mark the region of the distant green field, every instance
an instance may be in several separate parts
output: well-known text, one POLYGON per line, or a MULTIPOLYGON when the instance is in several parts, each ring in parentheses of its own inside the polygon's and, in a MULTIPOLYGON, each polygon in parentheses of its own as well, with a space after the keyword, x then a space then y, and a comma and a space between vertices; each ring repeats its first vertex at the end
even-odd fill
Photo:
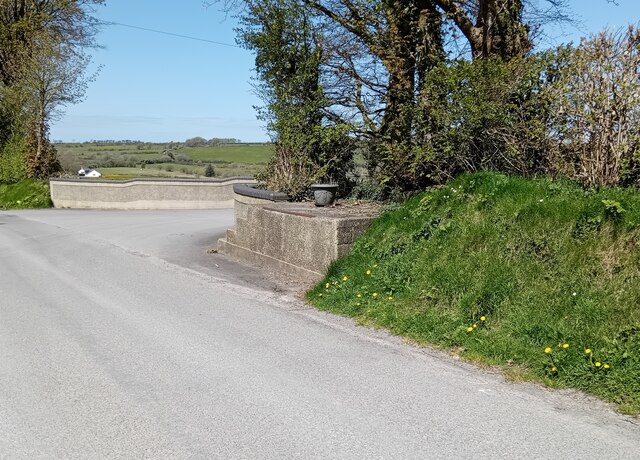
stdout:
POLYGON ((266 164, 273 154, 273 149, 271 144, 229 144, 219 147, 204 147, 184 148, 182 151, 194 160, 211 161, 219 161, 239 163, 266 164))
POLYGON ((81 144, 57 144, 56 148, 64 170, 69 174, 74 174, 83 166, 97 168, 107 179, 126 179, 136 177, 197 177, 203 175, 206 163, 212 163, 215 169, 216 177, 253 176, 259 172, 269 160, 273 152, 272 144, 228 144, 210 147, 186 147, 180 144, 128 143, 83 143, 81 144))

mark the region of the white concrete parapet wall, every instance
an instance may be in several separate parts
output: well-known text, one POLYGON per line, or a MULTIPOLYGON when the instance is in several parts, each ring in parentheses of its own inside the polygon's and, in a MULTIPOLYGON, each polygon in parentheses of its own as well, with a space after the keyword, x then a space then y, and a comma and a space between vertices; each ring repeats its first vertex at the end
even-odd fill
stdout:
POLYGON ((70 179, 59 178, 50 180, 50 192, 55 208, 118 209, 195 209, 232 208, 234 204, 233 184, 255 183, 255 179, 248 177, 233 177, 224 179, 167 179, 145 178, 118 181, 114 180, 70 179))

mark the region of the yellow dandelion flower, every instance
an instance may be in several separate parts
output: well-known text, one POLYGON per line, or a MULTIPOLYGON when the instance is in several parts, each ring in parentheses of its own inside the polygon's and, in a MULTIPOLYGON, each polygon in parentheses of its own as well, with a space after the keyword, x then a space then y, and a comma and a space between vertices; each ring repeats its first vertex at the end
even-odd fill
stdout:
POLYGON ((371 269, 367 270, 366 274, 369 275, 371 275, 371 270, 369 270, 371 269))
POLYGON ((327 290, 330 286, 330 283, 326 283, 325 287, 327 290))
POLYGON ((391 297, 390 295, 388 298, 389 301, 392 301, 393 299, 392 295, 391 297))
POLYGON ((548 354, 552 352, 552 351, 551 347, 546 347, 544 350, 544 352, 548 354))
POLYGON ((562 346, 562 348, 566 349, 570 347, 571 346, 567 343, 564 343, 562 346))
POLYGON ((357 302, 356 305, 359 306, 362 304, 359 302, 357 302))
POLYGON ((473 326, 472 326, 474 329, 477 328, 477 324, 473 324, 473 326))
POLYGON ((555 372, 553 373, 557 372, 557 368, 555 366, 551 368, 551 372, 555 372))
POLYGON ((379 293, 375 292, 372 294, 372 298, 373 296, 374 298, 378 296, 378 294, 379 293))
POLYGON ((343 276, 342 281, 347 281, 348 279, 348 277, 347 276, 343 276))
POLYGON ((603 366, 603 368, 608 369, 609 369, 610 366, 609 365, 605 363, 603 366))
POLYGON ((595 361, 595 366, 598 367, 602 366, 601 365, 601 362, 597 361, 596 363, 595 361))
POLYGON ((357 298, 361 298, 362 296, 362 294, 358 293, 357 296, 357 298))
POLYGON ((481 316, 480 319, 481 321, 485 321, 486 319, 486 317, 485 316, 481 316))
POLYGON ((474 328, 470 326, 471 327, 467 327, 467 332, 471 332, 475 329, 474 328))
POLYGON ((591 354, 592 352, 593 351, 589 348, 588 348, 584 350, 585 352, 585 354, 591 354))

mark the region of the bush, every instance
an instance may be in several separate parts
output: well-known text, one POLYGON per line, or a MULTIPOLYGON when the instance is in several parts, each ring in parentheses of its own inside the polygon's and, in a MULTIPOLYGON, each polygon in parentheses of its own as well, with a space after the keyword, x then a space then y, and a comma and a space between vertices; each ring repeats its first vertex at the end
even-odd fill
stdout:
POLYGON ((185 164, 189 164, 193 163, 193 160, 187 156, 183 154, 175 154, 174 157, 174 161, 178 163, 185 164))
POLYGON ((26 143, 24 139, 14 135, 3 147, 0 153, 0 183, 16 183, 26 178, 27 174, 25 159, 25 153, 26 143))
POLYGON ((595 186, 640 183, 640 121, 640 29, 631 26, 625 31, 603 32, 587 40, 583 40, 577 48, 571 50, 568 65, 562 70, 559 81, 553 86, 553 121, 551 135, 557 140, 560 156, 556 165, 557 170, 590 186, 595 186))
POLYGON ((549 140, 547 136, 547 126, 550 115, 550 106, 548 98, 548 85, 555 75, 553 69, 559 65, 559 56, 553 52, 505 62, 498 58, 479 60, 471 62, 462 60, 438 67, 428 74, 425 93, 430 126, 418 141, 416 164, 408 166, 423 171, 431 183, 441 183, 451 179, 463 172, 493 170, 528 175, 546 171, 548 167, 549 140))
POLYGON ((258 174, 256 178, 266 189, 283 192, 290 196, 293 200, 303 200, 308 194, 309 186, 324 176, 324 170, 318 165, 312 161, 306 151, 296 151, 278 142, 274 143, 274 155, 265 169, 258 174))
POLYGON ((210 162, 205 168, 204 172, 204 176, 207 177, 214 177, 215 175, 215 171, 213 166, 210 162))

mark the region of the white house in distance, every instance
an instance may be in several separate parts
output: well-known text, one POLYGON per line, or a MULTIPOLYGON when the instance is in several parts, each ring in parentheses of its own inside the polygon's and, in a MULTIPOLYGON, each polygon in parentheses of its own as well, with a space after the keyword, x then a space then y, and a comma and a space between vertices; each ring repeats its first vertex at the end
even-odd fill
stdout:
POLYGON ((78 172, 78 175, 81 177, 97 178, 101 177, 102 174, 96 170, 95 170, 91 168, 83 167, 85 168, 81 168, 78 172))

